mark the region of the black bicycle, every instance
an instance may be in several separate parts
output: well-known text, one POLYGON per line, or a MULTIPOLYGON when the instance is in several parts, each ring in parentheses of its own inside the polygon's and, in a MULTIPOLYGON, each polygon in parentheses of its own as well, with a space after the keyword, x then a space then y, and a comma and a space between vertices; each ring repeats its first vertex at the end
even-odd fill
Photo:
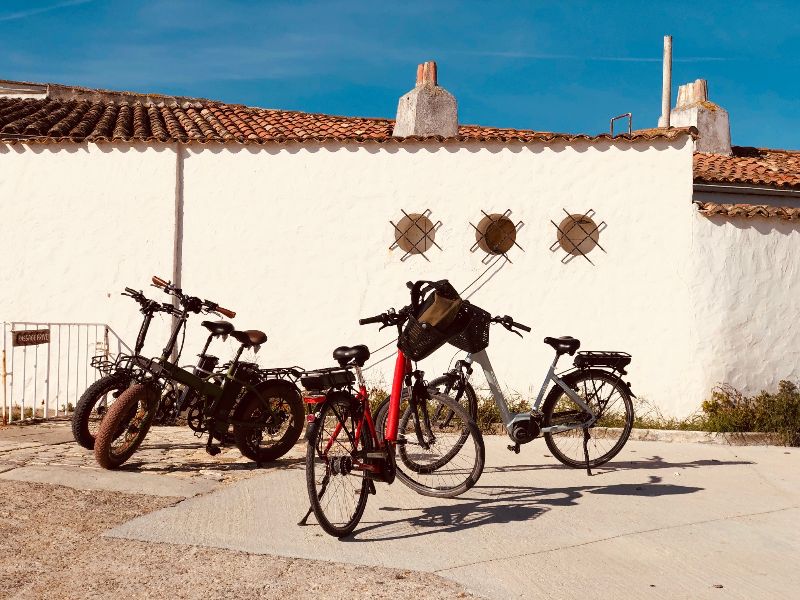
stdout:
POLYGON ((158 277, 153 277, 153 284, 176 298, 179 306, 176 323, 161 356, 145 361, 137 361, 131 371, 134 382, 111 406, 98 431, 94 449, 97 462, 104 468, 117 468, 130 458, 143 441, 153 422, 160 396, 168 384, 179 384, 194 391, 182 401, 188 405, 195 429, 208 434, 206 449, 213 456, 221 451, 215 440, 225 443, 231 429, 234 441, 242 454, 260 464, 283 456, 299 438, 303 428, 304 410, 302 399, 296 385, 284 378, 272 378, 253 363, 239 361, 245 349, 257 351, 268 337, 259 330, 230 331, 229 335, 240 342, 240 348, 224 373, 190 371, 177 365, 183 344, 174 360, 170 359, 190 314, 215 313, 231 316, 236 315, 214 302, 185 294, 181 289, 158 277), (196 418, 192 406, 197 410, 196 418))
MULTIPOLYGON (((154 315, 158 313, 175 314, 175 308, 169 303, 160 303, 144 296, 143 292, 127 287, 121 295, 131 298, 139 304, 143 318, 134 348, 133 354, 120 354, 111 362, 105 354, 93 357, 90 364, 101 372, 102 376, 86 389, 77 402, 72 418, 72 431, 75 441, 81 446, 90 450, 94 448, 96 434, 100 424, 112 403, 129 387, 133 380, 131 370, 134 363, 139 359, 154 315)), ((171 387, 166 387, 153 422, 157 423, 167 422, 175 418, 175 390, 171 387)))

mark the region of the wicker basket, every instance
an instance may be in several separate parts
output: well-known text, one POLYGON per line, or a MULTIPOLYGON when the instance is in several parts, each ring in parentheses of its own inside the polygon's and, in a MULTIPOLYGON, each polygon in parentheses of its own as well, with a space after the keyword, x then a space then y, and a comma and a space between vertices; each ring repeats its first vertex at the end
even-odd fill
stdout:
POLYGON ((455 318, 446 328, 441 328, 427 324, 423 327, 421 323, 412 315, 409 319, 398 340, 398 346, 406 356, 415 361, 423 360, 429 356, 455 336, 459 335, 468 325, 470 321, 469 306, 465 301, 459 309, 455 318))
POLYGON ((492 317, 490 313, 474 305, 466 303, 470 318, 468 324, 464 330, 458 335, 450 339, 449 343, 459 349, 471 353, 476 353, 488 347, 489 343, 489 331, 492 317))

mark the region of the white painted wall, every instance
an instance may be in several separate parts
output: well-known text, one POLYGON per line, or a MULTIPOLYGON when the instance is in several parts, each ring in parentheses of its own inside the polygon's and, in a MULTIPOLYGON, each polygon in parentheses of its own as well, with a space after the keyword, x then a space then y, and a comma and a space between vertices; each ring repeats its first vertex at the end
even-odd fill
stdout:
MULTIPOLYGON (((553 351, 540 342, 545 335, 572 335, 583 340, 583 349, 624 349, 635 356, 629 375, 635 391, 658 403, 668 413, 686 413, 697 407, 706 391, 698 391, 698 373, 692 372, 690 268, 692 192, 691 145, 689 138, 675 142, 602 144, 460 145, 350 145, 250 147, 219 146, 187 148, 184 163, 184 289, 201 293, 239 312, 239 327, 264 329, 270 337, 259 360, 264 364, 330 365, 330 351, 339 344, 367 343, 373 350, 391 341, 392 333, 358 325, 356 320, 408 302, 406 280, 448 278, 461 290, 484 270, 481 253, 469 254, 481 210, 501 212, 510 207, 526 224, 518 238, 525 252, 512 251, 511 260, 471 300, 494 313, 507 313, 535 328, 523 341, 501 329, 493 330, 490 351, 498 373, 512 389, 529 396, 537 391, 553 351), (551 219, 558 223, 565 216, 562 207, 576 213, 591 209, 609 225, 599 240, 608 252, 593 251, 594 267, 579 257, 565 266, 548 248, 556 238, 551 219), (394 231, 388 220, 401 217, 400 208, 412 213, 431 208, 433 220, 444 222, 436 240, 444 250, 430 250, 430 263, 418 256, 401 263, 399 250, 389 251, 394 231)), ((442 371, 453 352, 445 348, 422 365, 431 375, 442 371)), ((390 360, 369 372, 374 381, 390 381, 390 360)))
MULTIPOLYGON (((467 145, 210 147, 184 148, 184 288, 239 311, 238 327, 263 329, 271 336, 258 359, 263 364, 328 365, 333 346, 363 342, 376 349, 391 340, 391 333, 357 325, 357 319, 407 302, 406 280, 448 277, 460 290, 484 271, 481 253, 469 254, 481 210, 501 212, 510 207, 525 224, 518 238, 526 252, 511 251, 513 263, 487 273, 488 283, 470 299, 494 313, 508 313, 535 328, 524 340, 494 328, 490 351, 498 372, 512 390, 527 396, 535 394, 552 351, 541 343, 543 336, 570 334, 582 339, 584 349, 623 349, 634 355, 630 378, 636 392, 658 404, 666 413, 681 415, 694 411, 716 383, 728 382, 749 392, 774 387, 780 378, 798 378, 798 334, 785 324, 798 313, 797 226, 786 221, 711 219, 697 215, 691 204, 691 144, 687 141, 648 144, 467 145), (575 212, 591 209, 609 225, 599 240, 609 253, 592 252, 595 267, 579 258, 564 266, 548 248, 556 236, 550 220, 561 221, 562 207, 575 212), (428 263, 418 255, 401 264, 399 251, 388 250, 401 207, 410 212, 430 208, 442 225, 428 263)), ((146 289, 151 275, 171 276, 176 159, 175 146, 79 145, 47 146, 1 145, 0 150, 0 202, 5 260, 0 276, 3 320, 107 321, 132 344, 140 319, 133 303, 117 295, 126 284, 146 289)), ((432 375, 444 369, 454 350, 444 349, 422 365, 432 375)), ((195 317, 183 361, 190 363, 203 337, 195 317)), ((391 360, 367 372, 375 384, 389 384, 391 360)), ((160 351, 168 319, 154 330, 147 352, 160 351)), ((235 349, 230 342, 217 353, 227 359, 235 349)), ((388 357, 391 347, 375 356, 388 357)))
POLYGON ((696 324, 695 336, 697 349, 696 360, 702 367, 699 390, 709 390, 721 383, 728 383, 750 395, 765 389, 774 391, 782 378, 797 381, 800 377, 800 329, 796 325, 800 309, 800 226, 796 222, 777 219, 708 218, 696 212, 692 219, 694 268, 692 276, 693 319, 696 324))
MULTIPOLYGON (((144 288, 153 272, 171 274, 174 221, 175 175, 175 148, 165 145, 113 145, 109 144, 15 145, 0 144, 0 203, 3 267, 0 271, 0 317, 5 321, 108 322, 132 346, 141 317, 134 302, 119 295, 125 286, 144 288)), ((155 320, 150 349, 156 350, 165 340, 155 320)))

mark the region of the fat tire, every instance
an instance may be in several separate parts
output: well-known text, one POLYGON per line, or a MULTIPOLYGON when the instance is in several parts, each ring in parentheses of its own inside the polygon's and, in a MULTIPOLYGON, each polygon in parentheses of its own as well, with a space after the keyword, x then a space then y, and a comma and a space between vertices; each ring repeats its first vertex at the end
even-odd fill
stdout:
MULTIPOLYGON (((364 477, 356 510, 350 521, 344 526, 340 527, 332 524, 325 515, 316 491, 315 473, 317 438, 325 421, 325 417, 333 402, 344 403, 343 395, 336 394, 331 398, 325 401, 320 408, 316 422, 310 426, 306 454, 306 476, 307 490, 311 507, 317 521, 326 533, 335 537, 342 538, 350 535, 354 531, 363 515, 369 495, 369 480, 364 477)), ((362 448, 364 452, 369 452, 373 448, 371 435, 367 431, 366 426, 362 431, 362 448)), ((357 402, 351 399, 351 410, 358 409, 357 402)))
MULTIPOLYGON (((575 386, 580 381, 587 378, 595 378, 604 379, 613 385, 621 395, 626 409, 626 419, 622 435, 611 450, 597 458, 590 460, 588 464, 590 468, 601 466, 613 458, 621 451, 628 439, 633 424, 634 414, 630 392, 626 383, 614 373, 600 369, 586 369, 573 372, 562 379, 573 391, 578 391, 575 386)), ((568 457, 560 450, 553 434, 545 433, 544 438, 548 448, 555 458, 565 465, 574 468, 587 468, 586 460, 575 460, 568 457)), ((554 406, 563 393, 562 389, 555 384, 548 394, 542 406, 544 427, 550 426, 554 406)))
POLYGON ((95 437, 89 430, 89 423, 92 413, 102 398, 116 390, 124 391, 130 384, 131 380, 130 376, 123 372, 115 372, 99 378, 86 389, 76 404, 72 419, 72 432, 75 440, 80 446, 93 451, 95 443, 95 437))
MULTIPOLYGON (((274 461, 285 455, 299 439, 303 431, 305 416, 305 408, 300 394, 295 385, 288 382, 279 380, 269 380, 256 386, 256 390, 266 399, 280 398, 289 406, 291 423, 282 437, 272 446, 265 448, 259 447, 255 452, 247 438, 253 431, 252 427, 233 425, 233 436, 235 443, 242 455, 258 463, 274 461)), ((261 400, 254 394, 248 394, 239 404, 234 413, 234 421, 249 421, 253 413, 261 407, 261 400)))
POLYGON ((102 422, 95 440, 94 452, 97 463, 104 469, 115 469, 125 463, 136 451, 146 436, 152 423, 157 406, 159 397, 158 392, 143 384, 133 384, 114 402, 102 422), (123 453, 117 454, 113 452, 113 443, 116 438, 115 434, 124 424, 130 413, 141 400, 146 402, 147 412, 135 440, 123 453))

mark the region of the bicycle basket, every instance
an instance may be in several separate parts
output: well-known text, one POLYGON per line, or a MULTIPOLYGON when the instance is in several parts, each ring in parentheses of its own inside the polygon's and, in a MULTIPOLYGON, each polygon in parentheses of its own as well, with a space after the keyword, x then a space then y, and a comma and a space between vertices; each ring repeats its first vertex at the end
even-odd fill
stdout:
POLYGON ((111 372, 115 365, 115 362, 111 360, 105 355, 96 355, 91 358, 90 362, 90 366, 100 371, 103 375, 107 375, 111 372))
POLYGON ((447 279, 436 282, 417 281, 412 288, 411 314, 398 340, 398 348, 402 350, 406 356, 415 361, 421 360, 429 356, 453 337, 461 333, 470 321, 469 304, 463 301, 447 279))
POLYGON ((488 347, 490 326, 492 317, 490 313, 474 305, 467 303, 470 316, 468 324, 461 333, 449 340, 449 343, 459 349, 471 353, 475 353, 483 350, 488 347))

